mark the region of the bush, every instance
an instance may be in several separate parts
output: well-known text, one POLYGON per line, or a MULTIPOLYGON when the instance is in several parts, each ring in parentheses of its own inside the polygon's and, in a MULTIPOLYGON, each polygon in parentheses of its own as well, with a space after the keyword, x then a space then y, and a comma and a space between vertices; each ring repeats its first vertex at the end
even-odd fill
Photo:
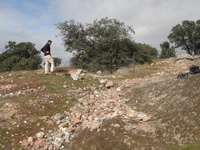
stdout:
POLYGON ((169 42, 166 41, 164 42, 161 44, 160 43, 161 50, 162 48, 160 57, 161 59, 164 58, 176 57, 176 52, 174 47, 170 47, 170 46, 169 42))
POLYGON ((135 46, 132 38, 133 30, 130 26, 126 26, 124 23, 114 19, 104 18, 100 20, 96 20, 92 23, 88 24, 77 23, 72 20, 63 22, 56 25, 59 30, 62 37, 64 46, 66 47, 66 51, 70 52, 74 52, 74 56, 71 60, 71 64, 73 67, 85 69, 92 71, 102 70, 107 70, 112 72, 123 66, 129 65, 132 61, 132 55, 135 50, 135 46))
POLYGON ((136 50, 137 48, 135 55, 135 59, 136 63, 144 64, 146 62, 151 62, 152 59, 157 58, 158 53, 157 49, 150 46, 150 45, 138 43, 136 45, 136 50))
POLYGON ((136 52, 136 62, 140 63, 144 63, 149 61, 153 58, 157 58, 158 51, 150 46, 146 44, 135 44, 132 37, 134 33, 132 27, 126 25, 118 20, 114 19, 103 18, 100 20, 96 20, 92 22, 94 23, 83 24, 72 20, 63 22, 56 25, 57 29, 60 30, 60 36, 62 36, 63 44, 68 52, 73 52, 74 56, 71 60, 71 64, 73 67, 85 69, 91 71, 95 71, 99 70, 103 71, 106 70, 112 72, 124 66, 127 66, 132 63, 133 52, 136 52))
POLYGON ((42 60, 39 54, 41 53, 35 49, 35 45, 32 43, 28 42, 24 42, 17 44, 14 42, 9 41, 8 43, 9 44, 5 46, 6 50, 6 51, 1 54, 0 55, 0 69, 1 73, 2 71, 21 70, 27 70, 36 69, 40 68, 40 63, 41 65, 42 60))

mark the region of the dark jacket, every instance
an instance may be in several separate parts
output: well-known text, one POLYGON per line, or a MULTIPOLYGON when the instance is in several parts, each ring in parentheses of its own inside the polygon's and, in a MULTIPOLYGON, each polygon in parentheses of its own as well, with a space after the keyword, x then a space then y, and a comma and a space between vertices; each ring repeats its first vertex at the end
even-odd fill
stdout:
POLYGON ((51 51, 50 44, 47 43, 41 50, 44 54, 46 56, 47 55, 51 55, 51 51), (49 51, 49 53, 46 52, 49 51))

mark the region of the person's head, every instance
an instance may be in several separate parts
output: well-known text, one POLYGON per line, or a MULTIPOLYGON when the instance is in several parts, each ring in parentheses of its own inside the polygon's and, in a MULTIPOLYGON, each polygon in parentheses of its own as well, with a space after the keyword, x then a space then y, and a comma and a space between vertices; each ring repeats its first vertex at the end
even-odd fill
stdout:
POLYGON ((51 39, 50 41, 49 39, 47 43, 51 45, 52 43, 51 39))

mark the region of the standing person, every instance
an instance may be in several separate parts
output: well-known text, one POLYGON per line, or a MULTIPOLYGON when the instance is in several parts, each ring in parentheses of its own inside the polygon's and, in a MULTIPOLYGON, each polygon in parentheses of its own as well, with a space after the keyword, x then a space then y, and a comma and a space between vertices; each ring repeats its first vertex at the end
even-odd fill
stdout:
POLYGON ((47 43, 41 50, 44 54, 45 62, 45 73, 46 75, 50 74, 54 74, 53 71, 54 73, 54 68, 55 64, 54 66, 54 61, 51 55, 51 50, 50 46, 52 43, 51 39, 50 41, 49 39, 47 43), (49 62, 51 65, 51 70, 50 68, 51 73, 49 73, 49 62))

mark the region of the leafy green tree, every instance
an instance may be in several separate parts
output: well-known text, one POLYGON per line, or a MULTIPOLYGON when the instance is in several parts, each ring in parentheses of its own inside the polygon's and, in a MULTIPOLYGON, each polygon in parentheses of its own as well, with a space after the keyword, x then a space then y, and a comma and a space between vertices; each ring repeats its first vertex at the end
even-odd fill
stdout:
POLYGON ((60 65, 62 63, 62 59, 57 57, 52 58, 54 59, 54 63, 56 67, 60 65))
POLYGON ((42 60, 39 54, 40 54, 40 52, 36 50, 35 46, 33 43, 27 42, 22 42, 18 44, 17 43, 13 41, 14 42, 9 41, 8 43, 9 44, 5 46, 6 51, 0 54, 0 71, 4 71, 19 70, 26 70, 37 69, 39 68, 42 61, 42 60))
POLYGON ((195 54, 200 54, 200 20, 195 21, 197 22, 191 21, 186 20, 182 22, 182 25, 179 24, 173 27, 170 34, 169 34, 168 38, 170 41, 170 42, 175 44, 175 48, 176 48, 180 47, 182 50, 186 50, 188 54, 192 54, 191 55, 195 54))
POLYGON ((136 46, 137 52, 136 50, 135 57, 135 61, 138 63, 144 64, 146 62, 150 62, 152 59, 157 58, 158 52, 159 51, 155 48, 154 48, 147 44, 137 43, 136 46))
POLYGON ((161 49, 161 53, 160 58, 165 58, 176 57, 176 52, 174 47, 172 47, 174 46, 170 47, 170 43, 166 41, 161 44, 160 45, 161 49))
POLYGON ((92 23, 84 24, 71 20, 56 24, 57 29, 60 30, 60 36, 62 37, 63 43, 65 47, 67 52, 73 52, 74 56, 71 60, 71 65, 75 67, 80 68, 87 69, 91 71, 104 70, 114 71, 123 66, 129 65, 132 61, 132 55, 136 48, 134 43, 132 39, 132 35, 134 34, 134 30, 129 26, 125 25, 124 23, 114 19, 104 18, 100 20, 94 20, 92 23))

